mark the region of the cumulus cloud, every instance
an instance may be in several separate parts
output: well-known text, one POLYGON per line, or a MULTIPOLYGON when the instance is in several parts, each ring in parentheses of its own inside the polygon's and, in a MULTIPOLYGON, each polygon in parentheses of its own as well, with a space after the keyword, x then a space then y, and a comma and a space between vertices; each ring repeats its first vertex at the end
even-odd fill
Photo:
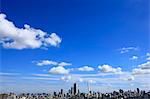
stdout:
POLYGON ((126 53, 130 51, 136 51, 140 48, 134 47, 124 47, 120 49, 119 48, 120 53, 126 53))
POLYGON ((132 60, 137 60, 139 58, 137 56, 133 56, 129 59, 132 60))
POLYGON ((150 61, 147 62, 139 65, 138 64, 138 68, 133 69, 132 73, 135 75, 144 74, 150 74, 150 61))
POLYGON ((126 81, 132 81, 136 78, 133 76, 131 76, 131 75, 126 77, 125 74, 123 77, 122 75, 120 79, 126 81))
POLYGON ((71 63, 63 62, 58 62, 50 60, 43 60, 39 61, 34 61, 32 62, 37 64, 35 65, 42 66, 48 65, 61 66, 68 66, 73 65, 71 63))
POLYGON ((92 67, 86 66, 84 66, 77 69, 80 71, 94 71, 94 68, 92 67))
POLYGON ((70 75, 67 75, 63 76, 59 79, 66 82, 81 82, 85 81, 81 78, 77 76, 70 75))
POLYGON ((98 68, 99 68, 101 72, 108 73, 113 73, 118 74, 122 73, 122 69, 120 67, 114 68, 112 66, 106 65, 101 65, 103 66, 98 66, 98 68))
POLYGON ((137 68, 133 69, 132 73, 135 75, 146 74, 150 74, 150 69, 146 69, 137 68))
POLYGON ((146 53, 146 56, 150 56, 150 53, 146 53))
POLYGON ((147 60, 150 61, 150 57, 147 57, 147 60))
POLYGON ((130 81, 134 80, 135 79, 134 76, 130 76, 130 78, 129 76, 127 80, 130 81))
POLYGON ((65 69, 65 68, 61 66, 56 66, 58 67, 54 67, 49 70, 49 73, 54 74, 69 74, 70 70, 69 69, 65 69))
POLYGON ((40 66, 49 65, 57 65, 57 62, 49 60, 43 60, 39 62, 38 61, 36 65, 40 66))
POLYGON ((0 14, 0 43, 4 48, 21 49, 28 49, 26 48, 32 49, 45 47, 46 48, 50 46, 55 46, 55 47, 59 45, 61 42, 62 41, 60 37, 54 33, 50 34, 47 33, 39 29, 37 29, 33 28, 26 24, 25 24, 23 28, 20 28, 16 27, 14 23, 6 19, 6 15, 4 14, 0 14))
POLYGON ((69 81, 72 79, 71 75, 66 75, 68 76, 62 76, 60 79, 60 80, 68 82, 69 81))
POLYGON ((150 53, 148 53, 146 54, 147 58, 147 59, 145 60, 150 61, 150 53))
POLYGON ((139 65, 138 66, 139 68, 144 69, 150 69, 150 61, 147 62, 139 65))
POLYGON ((61 62, 57 64, 59 65, 57 66, 69 66, 73 64, 65 62, 61 62))

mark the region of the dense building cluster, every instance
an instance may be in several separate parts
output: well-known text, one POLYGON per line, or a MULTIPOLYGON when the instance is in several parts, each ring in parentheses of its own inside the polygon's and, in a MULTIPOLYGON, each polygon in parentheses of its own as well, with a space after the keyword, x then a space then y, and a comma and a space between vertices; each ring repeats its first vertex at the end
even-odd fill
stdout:
POLYGON ((75 82, 74 85, 71 89, 70 88, 66 94, 61 88, 60 92, 55 92, 51 94, 45 93, 24 93, 16 95, 17 94, 11 93, 7 94, 5 93, 1 93, 0 95, 0 99, 150 99, 150 91, 148 92, 141 90, 138 88, 136 90, 132 91, 131 90, 125 91, 120 89, 119 91, 114 91, 110 93, 105 93, 95 92, 89 91, 89 93, 80 93, 80 91, 81 90, 77 89, 77 86, 75 82))

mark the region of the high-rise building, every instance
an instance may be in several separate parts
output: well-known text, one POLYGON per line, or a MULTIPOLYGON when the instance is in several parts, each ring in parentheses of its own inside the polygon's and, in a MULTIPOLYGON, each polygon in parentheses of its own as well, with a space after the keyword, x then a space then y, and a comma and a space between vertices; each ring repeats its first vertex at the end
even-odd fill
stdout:
POLYGON ((137 89, 137 93, 141 92, 140 91, 138 87, 137 89))
POLYGON ((68 93, 71 94, 71 89, 70 90, 69 88, 68 93))
POLYGON ((53 95, 54 94, 55 97, 57 95, 55 91, 54 91, 53 95))
POLYGON ((74 92, 73 87, 71 87, 71 93, 73 96, 74 92))
POLYGON ((80 90, 78 88, 78 94, 80 94, 80 90))
POLYGON ((76 95, 77 91, 77 86, 75 82, 74 84, 74 88, 73 86, 74 90, 74 95, 76 95))
POLYGON ((61 96, 63 93, 63 89, 61 89, 61 96))

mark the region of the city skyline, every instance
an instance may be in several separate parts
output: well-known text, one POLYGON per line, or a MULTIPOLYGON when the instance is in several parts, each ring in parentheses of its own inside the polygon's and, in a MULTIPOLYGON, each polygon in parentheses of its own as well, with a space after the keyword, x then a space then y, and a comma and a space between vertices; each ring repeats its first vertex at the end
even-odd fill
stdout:
POLYGON ((60 1, 50 0, 40 1, 28 0, 15 0, 11 1, 1 0, 0 3, 0 88, 0 92, 11 92, 9 91, 18 92, 48 92, 59 91, 63 88, 65 92, 71 87, 73 83, 77 83, 81 91, 86 92, 89 90, 89 86, 92 91, 99 91, 104 92, 118 90, 118 89, 131 90, 138 88, 145 90, 150 90, 150 50, 149 17, 149 0, 138 0, 134 1, 128 0, 121 0, 107 1, 97 0, 93 1, 87 0, 88 1, 72 0, 60 1))
POLYGON ((20 93, 18 94, 10 92, 11 93, 1 93, 0 96, 1 99, 7 99, 11 98, 16 99, 131 99, 129 98, 138 99, 148 99, 150 98, 150 94, 149 90, 148 92, 144 90, 141 90, 138 88, 135 90, 134 91, 130 90, 125 91, 125 90, 120 89, 117 91, 110 92, 104 93, 92 91, 88 90, 90 91, 86 93, 82 92, 79 92, 81 91, 77 88, 77 84, 75 82, 72 87, 67 91, 69 92, 64 92, 64 90, 63 89, 59 89, 61 90, 57 92, 55 91, 52 93, 47 92, 49 93, 20 93))

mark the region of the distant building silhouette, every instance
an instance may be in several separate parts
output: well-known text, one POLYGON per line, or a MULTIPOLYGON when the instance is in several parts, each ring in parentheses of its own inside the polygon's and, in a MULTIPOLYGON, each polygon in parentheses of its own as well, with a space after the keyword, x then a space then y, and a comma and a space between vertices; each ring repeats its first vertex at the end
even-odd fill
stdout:
POLYGON ((63 89, 61 89, 61 94, 63 94, 63 89))
POLYGON ((76 95, 77 91, 77 86, 75 82, 74 84, 74 88, 73 86, 74 90, 74 95, 76 95))
POLYGON ((0 99, 150 99, 150 91, 148 92, 147 92, 143 90, 140 90, 138 87, 137 89, 133 91, 131 90, 125 91, 121 89, 117 90, 119 91, 114 91, 109 93, 105 93, 90 91, 87 93, 81 93, 79 89, 77 88, 77 84, 75 83, 74 82, 73 87, 72 86, 66 94, 63 89, 60 89, 60 92, 55 92, 54 90, 53 94, 49 93, 24 93, 18 94, 18 95, 14 93, 10 93, 6 94, 7 93, 1 93, 0 95, 0 99))
POLYGON ((71 89, 71 93, 73 96, 74 91, 72 86, 71 89))

